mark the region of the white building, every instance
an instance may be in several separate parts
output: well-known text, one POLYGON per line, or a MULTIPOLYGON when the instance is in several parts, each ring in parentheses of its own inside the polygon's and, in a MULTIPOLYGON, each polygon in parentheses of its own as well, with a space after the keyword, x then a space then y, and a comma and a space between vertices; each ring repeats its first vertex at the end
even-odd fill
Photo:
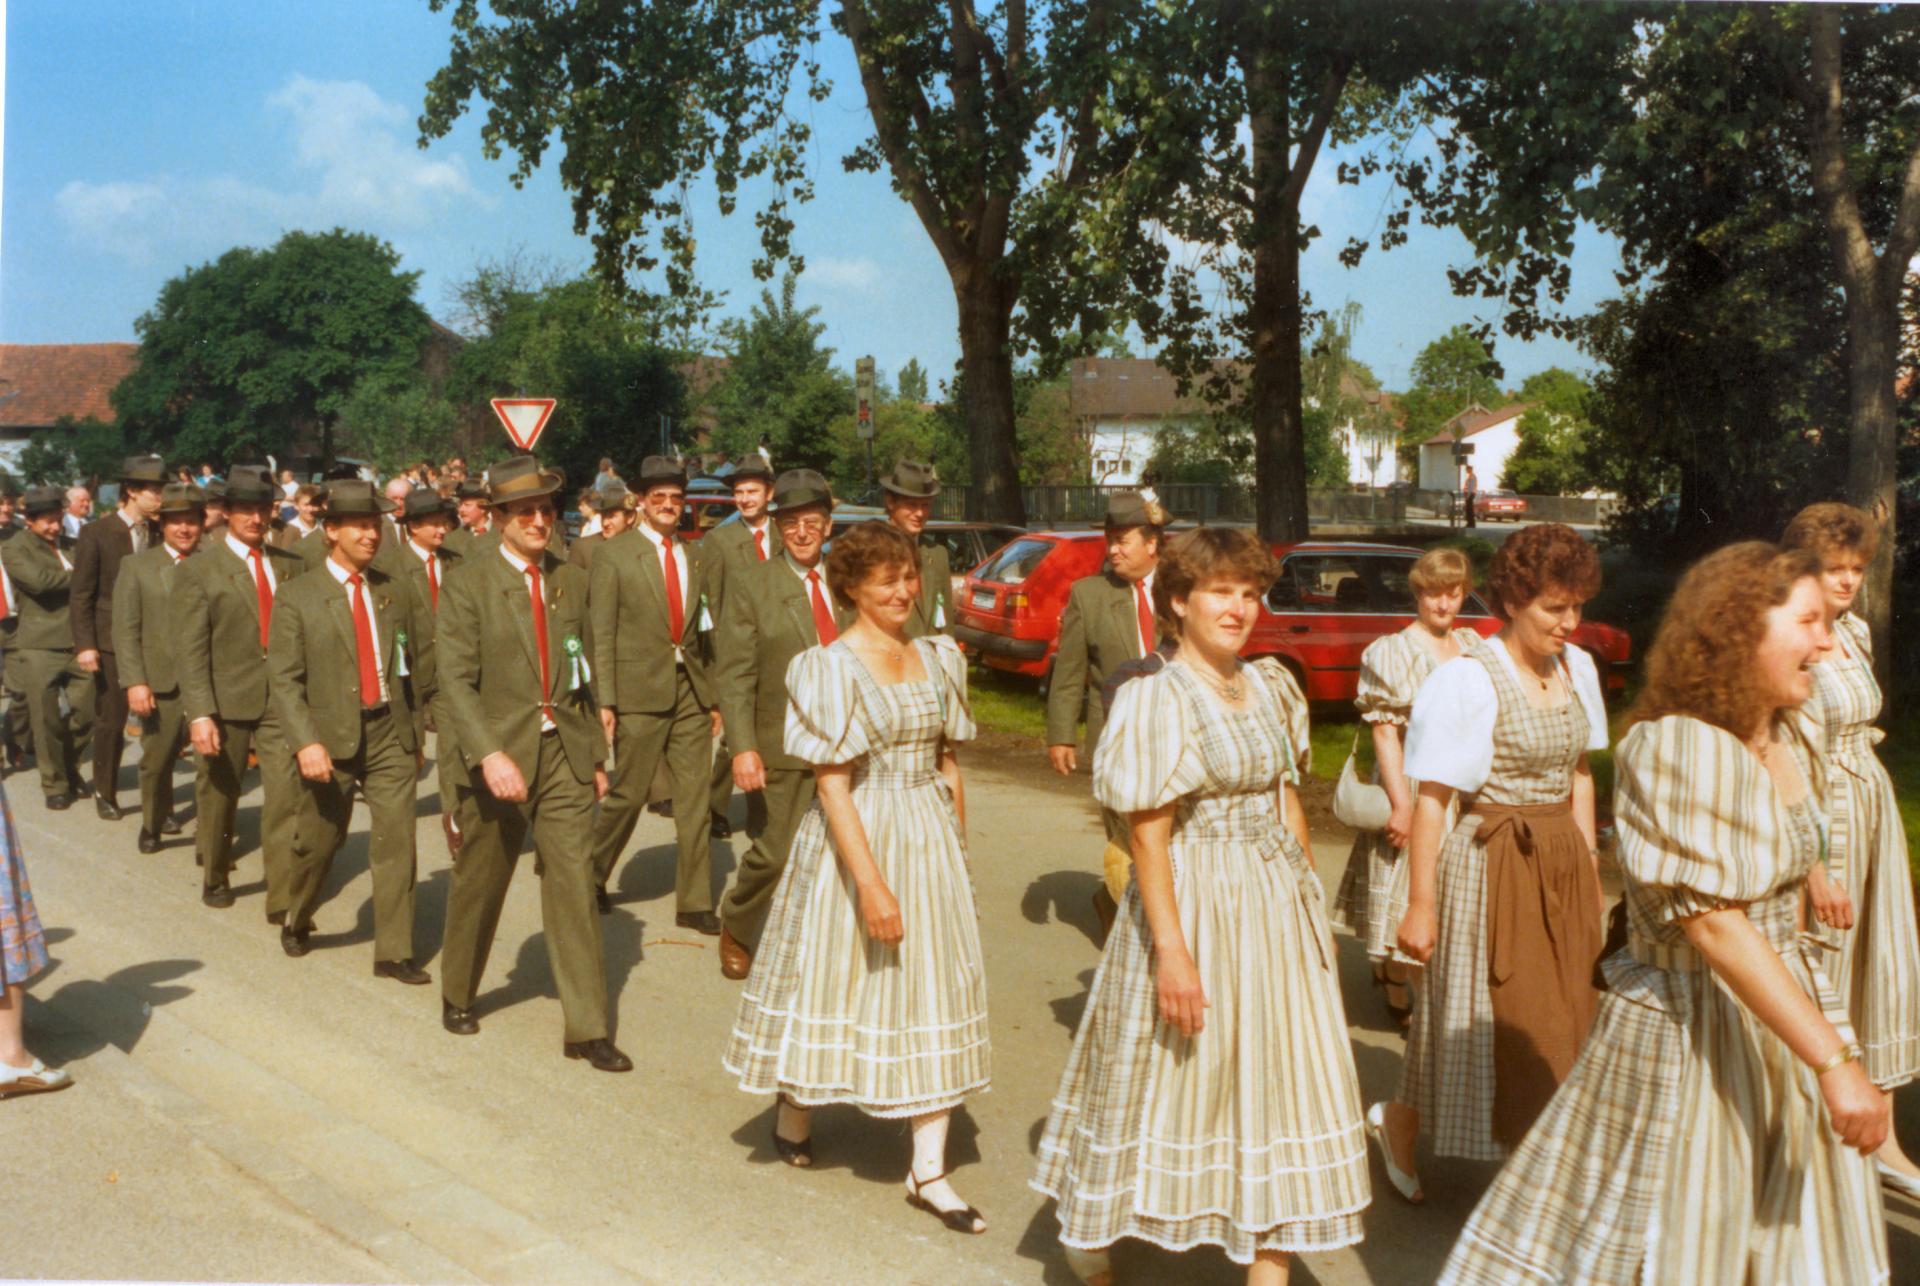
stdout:
POLYGON ((1456 467, 1455 441, 1471 444, 1473 451, 1463 462, 1473 466, 1480 491, 1495 490, 1519 441, 1519 422, 1531 404, 1513 403, 1491 411, 1475 403, 1447 422, 1440 431, 1420 445, 1418 486, 1425 490, 1458 490, 1465 471, 1456 467))
POLYGON ((1197 392, 1184 398, 1178 395, 1176 377, 1152 359, 1114 358, 1080 358, 1070 364, 1069 409, 1089 446, 1091 482, 1097 485, 1136 486, 1155 451, 1158 435, 1168 429, 1203 423, 1213 410, 1197 392))
POLYGON ((1345 390, 1364 399, 1370 412, 1362 417, 1351 417, 1336 430, 1336 439, 1346 457, 1348 483, 1355 486, 1384 487, 1401 480, 1402 472, 1398 454, 1401 428, 1399 413, 1391 395, 1375 390, 1363 390, 1354 385, 1345 390))

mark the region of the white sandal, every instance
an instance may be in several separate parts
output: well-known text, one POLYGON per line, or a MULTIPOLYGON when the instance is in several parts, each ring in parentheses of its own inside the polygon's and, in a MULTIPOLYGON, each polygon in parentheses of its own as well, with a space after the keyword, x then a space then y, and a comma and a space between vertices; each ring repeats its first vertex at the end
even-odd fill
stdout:
POLYGON ((1367 1132, 1380 1149, 1385 1169, 1392 1185, 1403 1199, 1413 1205, 1423 1204, 1424 1196, 1418 1176, 1402 1170, 1396 1164, 1385 1126, 1385 1102, 1372 1104, 1366 1114, 1367 1132))
POLYGON ((30 1067, 20 1068, 0 1063, 0 1098, 56 1091, 70 1086, 73 1082, 71 1075, 64 1069, 50 1069, 37 1057, 30 1067))
POLYGON ((1063 1246, 1067 1264, 1076 1279, 1087 1286, 1112 1286, 1113 1276, 1109 1252, 1105 1250, 1087 1250, 1069 1246, 1063 1246))

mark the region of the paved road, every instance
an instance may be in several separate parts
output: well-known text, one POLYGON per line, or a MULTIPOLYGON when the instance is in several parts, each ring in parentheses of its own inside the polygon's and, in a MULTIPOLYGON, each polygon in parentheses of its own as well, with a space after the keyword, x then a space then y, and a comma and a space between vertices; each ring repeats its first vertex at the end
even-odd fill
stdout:
MULTIPOLYGON (((440 1031, 437 991, 373 979, 363 817, 336 870, 309 957, 287 960, 262 917, 258 855, 242 863, 238 906, 223 913, 201 908, 189 845, 144 858, 133 852, 134 824, 44 811, 30 777, 13 778, 13 808, 58 964, 31 989, 26 1017, 37 1049, 75 1070, 73 1091, 3 1105, 9 1218, 0 1276, 313 1281, 550 1281, 1068 1283, 1051 1212, 1025 1185, 1036 1140, 1097 960, 1089 935, 1100 832, 1083 779, 1059 783, 1027 759, 981 754, 968 761, 973 850, 992 992, 996 1085, 955 1124, 956 1184, 992 1221, 986 1236, 963 1239, 904 1206, 900 1185, 909 1152, 904 1126, 829 1108, 816 1119, 817 1169, 801 1174, 774 1163, 769 1103, 738 1094, 717 1064, 737 990, 719 976, 711 941, 672 928, 670 826, 645 819, 607 933, 620 1043, 637 1062, 633 1075, 606 1076, 559 1057, 560 1028, 530 869, 515 883, 480 1000, 483 1033, 461 1040, 440 1031)), ((1429 1282, 1491 1168, 1430 1164, 1426 1207, 1399 1205, 1377 1167, 1368 1242, 1348 1252, 1308 1257, 1297 1280, 1332 1284, 1429 1282)), ((1401 1060, 1354 942, 1341 939, 1341 962, 1362 1085, 1369 1100, 1391 1092, 1401 1060)), ((1212 1251, 1176 1257, 1128 1246, 1118 1258, 1124 1281, 1237 1283, 1240 1273, 1212 1251)), ((437 951, 449 876, 436 821, 420 825, 422 942, 437 951)), ((1920 1281, 1920 1208, 1894 1216, 1895 1280, 1920 1281)), ((1324 879, 1335 882, 1348 845, 1335 834, 1316 837, 1324 879)), ((1920 1142, 1920 1091, 1904 1097, 1905 1136, 1920 1142)), ((257 824, 257 794, 242 807, 243 834, 257 824)))

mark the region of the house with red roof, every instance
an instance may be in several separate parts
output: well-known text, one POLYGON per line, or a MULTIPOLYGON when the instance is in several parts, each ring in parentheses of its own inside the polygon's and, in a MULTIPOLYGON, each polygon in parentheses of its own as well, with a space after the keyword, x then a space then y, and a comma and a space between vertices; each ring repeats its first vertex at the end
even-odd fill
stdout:
POLYGON ((96 343, 92 344, 0 344, 0 465, 17 472, 18 458, 34 432, 52 428, 63 415, 112 422, 116 414, 108 397, 112 389, 133 369, 139 346, 131 343, 96 343))
POLYGON ((1419 488, 1449 491, 1459 489, 1463 471, 1456 466, 1455 443, 1471 445, 1472 451, 1463 461, 1473 466, 1481 491, 1494 490, 1519 442, 1519 422, 1531 404, 1515 402, 1490 411, 1476 402, 1445 423, 1440 431, 1419 445, 1419 488))

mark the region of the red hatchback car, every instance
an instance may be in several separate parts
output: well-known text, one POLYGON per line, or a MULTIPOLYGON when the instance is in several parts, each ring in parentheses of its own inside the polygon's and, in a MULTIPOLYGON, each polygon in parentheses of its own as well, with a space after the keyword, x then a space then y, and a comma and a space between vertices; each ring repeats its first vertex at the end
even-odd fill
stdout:
MULTIPOLYGON (((1407 577, 1421 549, 1354 542, 1305 542, 1273 547, 1283 566, 1243 652, 1247 657, 1276 656, 1290 667, 1311 702, 1350 703, 1356 695, 1361 652, 1375 639, 1405 627, 1415 618, 1414 597, 1407 577)), ((1067 595, 1074 580, 1098 571, 1104 559, 1105 543, 1099 531, 1034 532, 1011 541, 969 576, 954 635, 991 668, 1038 677, 1049 674, 1067 595)), ((1609 693, 1623 688, 1631 643, 1624 631, 1595 621, 1583 621, 1573 640, 1592 654, 1609 693)), ((1468 595, 1459 623, 1491 636, 1501 625, 1476 595, 1468 595)))

